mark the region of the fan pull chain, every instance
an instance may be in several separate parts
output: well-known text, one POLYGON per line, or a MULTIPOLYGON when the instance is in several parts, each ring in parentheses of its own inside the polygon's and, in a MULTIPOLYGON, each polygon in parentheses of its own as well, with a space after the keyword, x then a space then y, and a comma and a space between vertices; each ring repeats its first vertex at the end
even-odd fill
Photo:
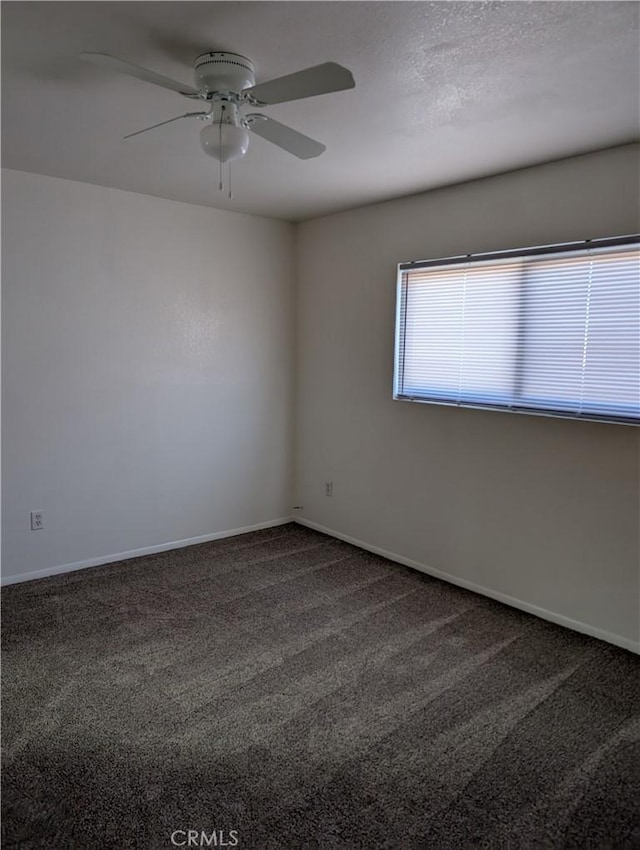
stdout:
MULTIPOLYGON (((220 158, 219 163, 219 191, 223 191, 223 168, 222 161, 220 158)), ((222 119, 220 119, 219 128, 219 147, 220 153, 222 150, 222 119)))
POLYGON ((232 193, 231 180, 231 162, 229 162, 228 169, 228 198, 231 200, 233 197, 232 193))

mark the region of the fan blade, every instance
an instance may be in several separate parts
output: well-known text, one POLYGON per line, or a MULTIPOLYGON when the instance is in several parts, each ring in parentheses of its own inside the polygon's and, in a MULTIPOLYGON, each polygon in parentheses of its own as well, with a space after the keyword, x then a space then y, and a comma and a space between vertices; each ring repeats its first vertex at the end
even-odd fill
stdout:
POLYGON ((319 156, 326 150, 326 146, 304 135, 281 123, 261 114, 257 113, 246 116, 246 121, 250 130, 257 135, 269 141, 301 159, 307 159, 319 156))
POLYGON ((195 88, 154 72, 105 53, 83 52, 79 56, 99 66, 105 67, 120 73, 137 78, 143 81, 174 91, 191 98, 200 97, 199 92, 195 88))
POLYGON ((211 113, 205 112, 190 112, 158 123, 124 136, 123 139, 128 139, 154 129, 187 117, 206 116, 211 113))
POLYGON ((355 82, 350 71, 337 63, 327 62, 257 85, 243 91, 260 105, 276 104, 348 89, 355 87, 355 82))

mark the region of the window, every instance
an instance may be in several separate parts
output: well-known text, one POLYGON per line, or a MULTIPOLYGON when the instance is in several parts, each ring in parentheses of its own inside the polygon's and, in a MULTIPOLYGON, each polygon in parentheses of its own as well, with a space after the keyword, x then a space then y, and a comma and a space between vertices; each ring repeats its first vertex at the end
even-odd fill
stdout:
POLYGON ((394 398, 416 401, 636 424, 640 423, 640 237, 616 238, 399 265, 394 398))

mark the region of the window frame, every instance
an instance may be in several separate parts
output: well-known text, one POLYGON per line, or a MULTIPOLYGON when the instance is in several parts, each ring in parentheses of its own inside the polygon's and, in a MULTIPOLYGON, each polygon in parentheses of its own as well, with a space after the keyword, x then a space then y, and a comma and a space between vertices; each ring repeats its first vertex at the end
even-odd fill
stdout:
POLYGON ((628 235, 511 249, 458 255, 434 259, 404 262, 397 265, 393 382, 393 400, 424 404, 536 416, 624 425, 640 427, 640 419, 629 417, 619 417, 609 414, 586 413, 582 414, 548 408, 503 405, 480 402, 451 400, 401 394, 399 390, 399 377, 402 373, 405 353, 401 344, 404 335, 402 327, 403 275, 407 271, 448 266, 467 266, 493 260, 523 259, 539 255, 563 254, 595 248, 623 247, 640 243, 640 233, 628 235))

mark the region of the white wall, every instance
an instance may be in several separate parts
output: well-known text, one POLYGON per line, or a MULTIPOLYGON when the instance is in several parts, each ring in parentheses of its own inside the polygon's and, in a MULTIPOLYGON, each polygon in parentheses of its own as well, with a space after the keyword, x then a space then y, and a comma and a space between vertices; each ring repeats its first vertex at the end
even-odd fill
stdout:
POLYGON ((293 226, 281 222, 208 209, 100 187, 7 170, 3 174, 3 575, 7 578, 136 549, 272 521, 290 514, 292 275, 293 226), (29 511, 44 510, 45 530, 29 531, 29 511))
POLYGON ((630 427, 460 409, 392 401, 394 310, 396 264, 401 261, 639 232, 638 147, 627 146, 302 223, 298 231, 297 419, 297 504, 303 505, 300 517, 450 575, 454 580, 480 586, 545 610, 561 621, 575 620, 588 630, 629 646, 638 640, 639 586, 638 430, 630 427), (334 480, 334 497, 324 496, 324 481, 334 480))

